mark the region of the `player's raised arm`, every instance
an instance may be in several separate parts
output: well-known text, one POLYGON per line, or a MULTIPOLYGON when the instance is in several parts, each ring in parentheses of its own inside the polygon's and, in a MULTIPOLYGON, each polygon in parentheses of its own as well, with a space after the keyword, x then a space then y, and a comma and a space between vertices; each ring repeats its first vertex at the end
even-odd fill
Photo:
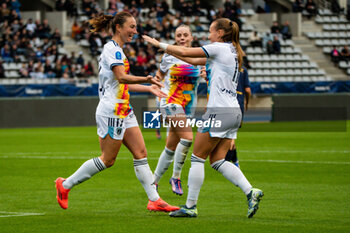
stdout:
POLYGON ((144 35, 142 36, 144 40, 152 45, 161 49, 168 53, 169 52, 170 54, 179 56, 184 57, 192 57, 196 58, 200 57, 204 58, 207 56, 206 55, 202 48, 189 48, 181 46, 172 45, 164 43, 162 43, 157 40, 146 35, 144 35))
POLYGON ((148 83, 156 85, 160 87, 163 87, 163 84, 149 75, 150 76, 145 77, 130 75, 125 73, 125 71, 124 66, 114 66, 113 69, 112 69, 115 76, 119 83, 126 84, 133 84, 148 83))

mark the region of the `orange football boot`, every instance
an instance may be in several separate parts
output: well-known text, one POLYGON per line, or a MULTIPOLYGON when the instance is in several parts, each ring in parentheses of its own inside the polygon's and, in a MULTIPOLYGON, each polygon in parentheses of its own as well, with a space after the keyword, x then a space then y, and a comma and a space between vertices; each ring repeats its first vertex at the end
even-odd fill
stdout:
POLYGON ((61 208, 66 209, 68 208, 68 194, 71 189, 65 189, 62 184, 65 179, 61 177, 60 177, 55 180, 56 185, 57 195, 56 197, 58 202, 61 207, 61 208))
POLYGON ((147 207, 148 210, 153 211, 158 211, 169 212, 174 211, 179 209, 180 208, 176 206, 172 206, 167 203, 160 198, 158 200, 151 202, 153 201, 149 201, 147 207))

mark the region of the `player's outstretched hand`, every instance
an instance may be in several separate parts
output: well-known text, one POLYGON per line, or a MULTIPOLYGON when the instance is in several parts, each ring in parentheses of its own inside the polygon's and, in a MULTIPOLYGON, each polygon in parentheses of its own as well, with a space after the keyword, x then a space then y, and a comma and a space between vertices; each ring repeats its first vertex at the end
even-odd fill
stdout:
POLYGON ((146 35, 143 35, 142 38, 147 42, 151 44, 156 47, 159 47, 159 41, 146 35))
POLYGON ((201 77, 205 80, 208 81, 206 70, 206 68, 204 67, 201 68, 200 77, 201 77))
POLYGON ((164 92, 163 93, 157 85, 151 85, 150 88, 150 93, 151 93, 156 96, 162 98, 168 97, 167 96, 164 92))
POLYGON ((151 84, 153 84, 159 87, 160 88, 164 87, 163 83, 162 83, 152 76, 150 75, 148 75, 147 78, 147 82, 151 84))

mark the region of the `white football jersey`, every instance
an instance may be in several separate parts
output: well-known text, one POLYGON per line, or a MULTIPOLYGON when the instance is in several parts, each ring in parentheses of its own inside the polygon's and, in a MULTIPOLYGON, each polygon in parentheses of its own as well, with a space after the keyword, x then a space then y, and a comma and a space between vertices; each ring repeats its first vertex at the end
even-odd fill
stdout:
POLYGON ((112 40, 105 44, 102 52, 99 59, 99 95, 100 101, 97 107, 96 114, 102 116, 111 117, 124 118, 131 112, 132 108, 129 101, 129 89, 127 84, 120 84, 114 75, 112 69, 114 66, 121 65, 125 67, 125 73, 129 73, 130 68, 129 63, 122 49, 115 41, 112 40))
POLYGON ((236 49, 231 43, 216 42, 211 44, 205 45, 201 47, 204 51, 207 57, 206 69, 208 82, 208 93, 209 95, 208 99, 207 108, 214 109, 215 112, 228 113, 233 113, 235 108, 240 108, 236 96, 236 92, 238 79, 239 69, 238 59, 236 49))
POLYGON ((166 74, 164 81, 164 88, 161 90, 169 96, 165 100, 166 104, 172 103, 180 105, 183 107, 186 114, 189 115, 193 114, 197 103, 197 92, 198 86, 200 79, 200 66, 194 66, 183 61, 171 55, 165 54, 164 55, 159 67, 162 72, 166 74))

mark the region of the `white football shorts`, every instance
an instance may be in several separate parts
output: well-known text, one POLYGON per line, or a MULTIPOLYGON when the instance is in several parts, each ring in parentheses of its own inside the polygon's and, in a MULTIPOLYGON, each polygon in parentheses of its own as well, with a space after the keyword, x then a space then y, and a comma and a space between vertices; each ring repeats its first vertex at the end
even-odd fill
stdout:
POLYGON ((131 111, 126 118, 114 118, 97 115, 96 116, 97 129, 97 133, 99 137, 104 138, 109 134, 111 138, 112 138, 116 140, 122 140, 126 129, 139 126, 135 115, 133 111, 131 111))
POLYGON ((162 98, 159 104, 160 112, 161 112, 163 117, 166 116, 173 116, 180 115, 184 116, 186 115, 184 110, 182 106, 178 104, 170 103, 166 103, 166 99, 164 98, 162 98))
POLYGON ((225 114, 205 113, 201 118, 205 121, 209 121, 210 122, 209 126, 205 126, 198 128, 198 132, 202 133, 209 132, 211 138, 212 137, 235 139, 237 138, 237 132, 239 128, 241 121, 242 116, 241 112, 239 108, 238 107, 236 112, 236 109, 234 114, 225 114))

